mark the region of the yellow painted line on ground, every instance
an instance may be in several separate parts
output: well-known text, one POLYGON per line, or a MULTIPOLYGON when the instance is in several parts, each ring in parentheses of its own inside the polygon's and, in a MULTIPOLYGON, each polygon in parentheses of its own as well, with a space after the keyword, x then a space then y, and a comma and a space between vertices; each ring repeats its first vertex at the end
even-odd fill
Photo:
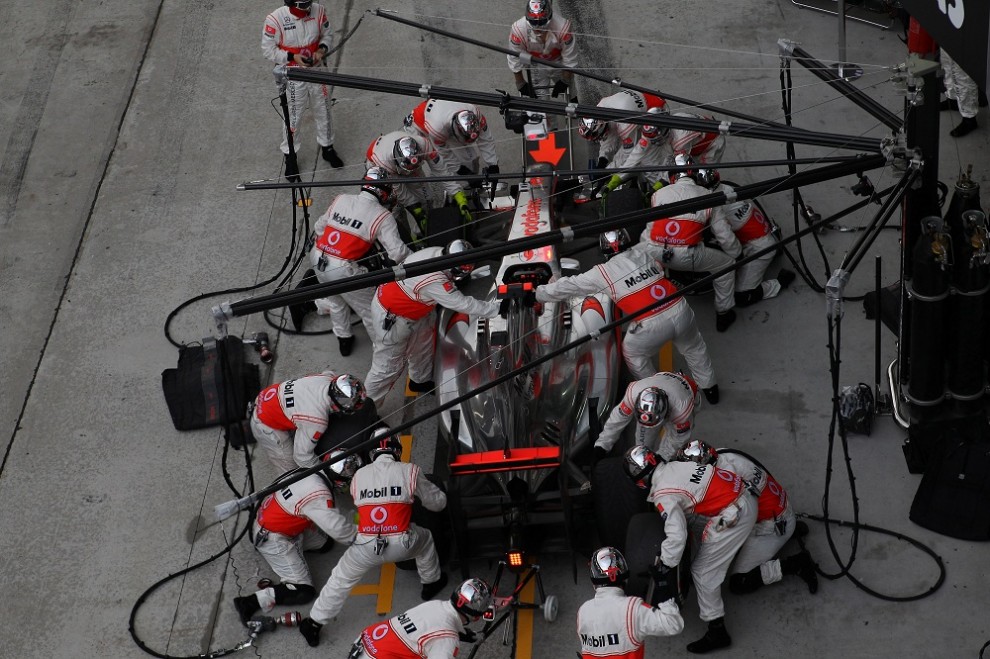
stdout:
MULTIPOLYGON (((392 607, 396 566, 392 563, 387 563, 381 566, 378 584, 360 584, 351 589, 351 595, 377 595, 376 610, 378 615, 385 615, 390 613, 392 607)), ((399 437, 403 447, 401 460, 406 462, 410 461, 413 440, 412 435, 403 435, 399 437)))
POLYGON ((661 346, 659 353, 659 372, 671 372, 673 369, 673 351, 672 342, 668 341, 661 346))
MULTIPOLYGON (((515 659, 532 659, 533 622, 535 609, 518 609, 517 614, 516 645, 515 659)), ((534 595, 536 578, 533 578, 526 584, 520 593, 520 602, 535 602, 534 595)))

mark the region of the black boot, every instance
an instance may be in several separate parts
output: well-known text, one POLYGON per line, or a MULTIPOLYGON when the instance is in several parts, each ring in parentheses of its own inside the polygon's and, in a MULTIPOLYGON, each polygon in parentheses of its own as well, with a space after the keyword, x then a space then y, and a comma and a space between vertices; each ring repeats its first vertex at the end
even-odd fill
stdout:
POLYGON ((716 317, 716 330, 719 332, 725 332, 736 320, 735 310, 731 309, 725 312, 717 312, 716 317))
POLYGON ((410 391, 417 393, 433 393, 436 385, 434 381, 417 382, 410 379, 409 386, 410 391))
POLYGON ((792 271, 785 269, 781 269, 777 276, 777 279, 782 289, 786 289, 796 278, 796 274, 792 271))
POLYGON ((722 648, 727 647, 731 644, 731 639, 724 625, 724 618, 718 618, 709 622, 708 630, 702 638, 694 642, 687 645, 687 650, 692 653, 701 654, 722 648))
POLYGON ((975 116, 971 118, 963 118, 960 124, 950 131, 950 135, 953 137, 963 137, 979 127, 978 126, 975 116))
POLYGON ((255 613, 261 609, 257 595, 253 594, 252 595, 234 598, 234 604, 236 608, 243 625, 247 626, 248 622, 255 613))
POLYGON ((717 384, 710 387, 702 389, 707 402, 713 405, 718 404, 720 398, 719 389, 717 384))
POLYGON ((311 647, 317 647, 320 642, 319 634, 323 625, 314 621, 310 618, 306 617, 299 623, 299 630, 311 647))
MULTIPOLYGON (((298 332, 302 330, 302 325, 304 317, 308 314, 317 310, 314 302, 308 302, 288 306, 294 329, 298 332)), ((303 279, 294 287, 297 289, 315 285, 319 283, 316 277, 314 269, 308 269, 304 274, 303 279)))
POLYGON ((939 108, 940 111, 958 111, 959 109, 958 103, 955 99, 951 99, 947 98, 940 103, 939 108))
POLYGON ((344 164, 332 145, 321 147, 321 153, 324 160, 330 163, 331 167, 336 168, 340 168, 344 166, 344 164))
POLYGON ((284 157, 284 173, 285 177, 288 181, 297 183, 301 181, 296 156, 286 154, 284 157))
POLYGON ((352 352, 355 341, 354 335, 349 337, 338 337, 339 348, 341 356, 349 356, 352 352))
POLYGON ((434 598, 437 594, 441 592, 448 582, 448 578, 445 572, 441 572, 440 578, 436 581, 431 583, 422 585, 421 597, 425 602, 434 598))
POLYGON ((815 564, 810 554, 807 550, 803 550, 797 554, 786 558, 781 561, 782 574, 793 574, 798 576, 806 583, 811 594, 815 594, 818 589, 818 578, 815 564))

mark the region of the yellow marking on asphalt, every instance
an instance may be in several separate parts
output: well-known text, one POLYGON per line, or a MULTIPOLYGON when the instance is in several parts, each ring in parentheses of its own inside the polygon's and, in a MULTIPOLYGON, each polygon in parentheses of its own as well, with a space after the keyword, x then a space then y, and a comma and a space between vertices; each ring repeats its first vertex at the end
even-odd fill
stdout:
MULTIPOLYGON (((515 659, 531 659, 532 655, 533 625, 534 612, 538 609, 518 609, 517 614, 516 650, 515 659)), ((524 587, 520 593, 520 602, 534 602, 535 576, 524 587)))
POLYGON ((672 342, 668 341, 661 346, 659 353, 659 372, 669 372, 673 371, 673 351, 672 342))
MULTIPOLYGON (((377 595, 376 610, 378 615, 385 615, 390 613, 392 607, 396 567, 392 562, 381 565, 379 581, 377 584, 360 584, 351 589, 351 595, 377 595)), ((403 448, 401 460, 406 462, 410 461, 413 440, 412 435, 401 435, 400 439, 403 448)))

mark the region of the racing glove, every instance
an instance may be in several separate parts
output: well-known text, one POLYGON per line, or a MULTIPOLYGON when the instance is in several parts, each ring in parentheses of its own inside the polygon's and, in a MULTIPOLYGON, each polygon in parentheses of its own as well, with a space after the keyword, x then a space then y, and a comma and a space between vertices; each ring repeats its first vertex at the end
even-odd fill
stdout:
POLYGON ((489 165, 483 168, 482 173, 488 177, 492 185, 498 184, 498 179, 497 175, 501 172, 498 164, 492 164, 494 165, 489 165))
POLYGON ((606 195, 617 188, 622 182, 621 176, 617 175, 613 175, 608 181, 604 187, 602 194, 606 195))
POLYGON ((652 189, 653 191, 657 191, 661 189, 665 186, 664 182, 658 180, 652 185, 652 189))
POLYGON ((454 201, 458 208, 462 217, 465 222, 472 222, 473 218, 469 210, 467 198, 463 191, 459 191, 453 194, 454 201))
POLYGON ((677 583, 677 572, 676 567, 670 567, 662 563, 658 556, 656 565, 650 567, 649 570, 654 582, 654 587, 651 599, 651 605, 656 607, 659 603, 676 598, 678 592, 677 583))
POLYGON ((568 84, 562 80, 558 80, 554 85, 551 95, 554 98, 556 98, 568 91, 568 84))
POLYGON ((474 631, 469 629, 465 629, 464 631, 458 633, 459 639, 462 642, 469 643, 473 643, 477 642, 477 635, 474 631))
POLYGON ((536 98, 535 92, 532 86, 529 82, 525 82, 517 88, 521 96, 526 96, 532 98, 536 98))
POLYGON ((503 298, 499 304, 498 315, 503 318, 507 318, 510 307, 510 298, 503 298))
POLYGON ((415 204, 407 208, 412 214, 421 230, 425 234, 427 230, 427 224, 428 214, 426 208, 419 204, 415 204))

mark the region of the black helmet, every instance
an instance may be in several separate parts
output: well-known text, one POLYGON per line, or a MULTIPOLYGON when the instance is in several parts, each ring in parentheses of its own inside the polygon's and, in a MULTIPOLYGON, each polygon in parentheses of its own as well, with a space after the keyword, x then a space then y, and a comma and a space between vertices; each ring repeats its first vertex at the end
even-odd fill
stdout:
POLYGON ((874 410, 874 398, 872 388, 863 382, 857 385, 844 387, 840 396, 840 409, 839 414, 842 427, 846 432, 869 435, 871 433, 874 410))
POLYGON ((365 390, 361 381, 353 375, 343 374, 334 378, 331 382, 328 390, 332 411, 336 413, 352 414, 361 408, 367 399, 365 390))
POLYGON ((658 464, 664 461, 653 451, 642 445, 638 445, 629 449, 624 455, 624 468, 627 474, 634 483, 642 489, 648 489, 650 479, 658 464))
POLYGON ((361 185, 361 191, 367 192, 375 197, 381 205, 389 209, 393 208, 396 203, 396 199, 393 186, 386 181, 388 174, 386 170, 380 167, 375 166, 368 169, 363 179, 366 182, 361 185))
POLYGON ((452 133, 461 141, 465 143, 470 144, 476 141, 480 135, 482 126, 477 114, 470 110, 462 110, 455 113, 452 119, 451 126, 452 133))
POLYGON ((417 171, 422 167, 423 159, 419 144, 412 136, 403 136, 395 141, 393 148, 393 155, 396 166, 401 170, 411 174, 417 171))
POLYGON ((622 554, 615 548, 608 546, 599 549, 592 555, 590 563, 590 574, 592 583, 596 586, 614 586, 621 587, 630 575, 628 565, 622 554))
MULTIPOLYGON (((459 239, 455 239, 448 244, 443 250, 443 255, 455 255, 466 251, 472 249, 472 245, 467 240, 459 239)), ((474 268, 474 264, 463 264, 456 266, 452 266, 448 271, 449 276, 455 281, 460 281, 469 277, 474 268)))
POLYGON ((678 461, 687 462, 694 462, 698 464, 716 465, 718 454, 716 450, 703 441, 699 440, 692 440, 679 449, 676 454, 674 459, 678 461))
POLYGON ((600 235, 600 241, 599 245, 603 255, 607 258, 611 257, 622 252, 629 247, 632 241, 627 230, 623 229, 613 230, 606 231, 600 235))
POLYGON ((452 593, 450 600, 457 612, 472 619, 481 618, 493 605, 493 596, 490 586, 483 580, 479 578, 471 578, 461 583, 452 593))
POLYGON ((395 460, 399 460, 402 454, 403 448, 400 440, 391 430, 389 426, 380 426, 372 431, 371 438, 374 442, 370 451, 371 459, 373 461, 381 455, 388 454, 393 456, 395 460))
POLYGON ((551 0, 528 0, 527 5, 526 19, 531 26, 536 27, 542 27, 547 25, 552 18, 552 7, 551 0))

